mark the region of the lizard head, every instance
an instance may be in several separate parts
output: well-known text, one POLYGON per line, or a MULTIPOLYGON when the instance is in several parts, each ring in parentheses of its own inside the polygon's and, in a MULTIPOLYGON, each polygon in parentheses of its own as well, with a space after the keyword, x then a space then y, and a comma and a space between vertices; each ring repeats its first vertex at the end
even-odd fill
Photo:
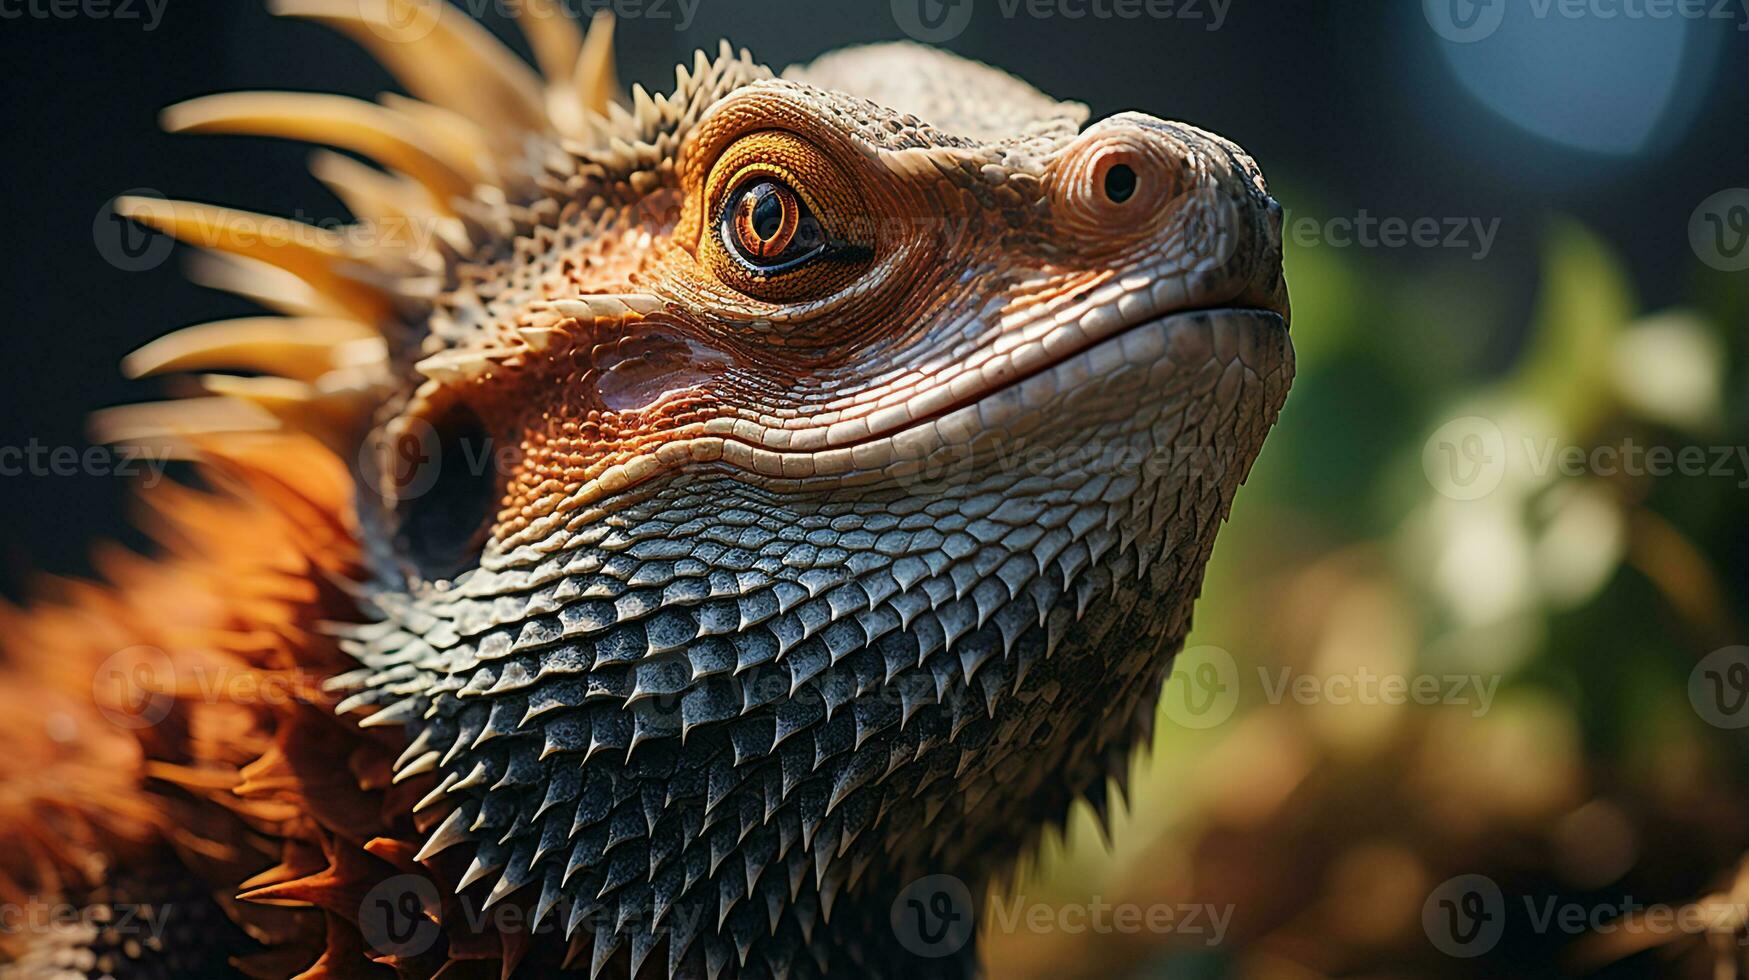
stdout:
MULTIPOLYGON (((564 122, 556 112, 502 152, 493 188, 472 188, 427 251, 372 257, 377 278, 399 283, 384 307, 367 309, 386 337, 338 444, 359 461, 361 535, 374 572, 365 600, 376 619, 349 634, 360 668, 333 681, 368 724, 406 727, 398 776, 432 781, 421 809, 437 816, 419 860, 464 860, 459 886, 488 902, 519 901, 586 939, 597 971, 616 956, 753 971, 961 972, 972 952, 929 960, 893 943, 886 916, 896 894, 919 875, 950 873, 978 892, 1080 797, 1100 799, 1150 725, 1161 681, 1184 636, 1213 538, 1283 401, 1293 372, 1277 209, 1255 164, 1232 143, 1192 127, 1130 112, 1096 122, 997 70, 912 45, 842 51, 776 78, 743 55, 699 60, 672 94, 564 122)), ((181 110, 213 129, 243 114, 209 103, 181 110)), ((180 216, 166 205, 155 224, 176 231, 180 216)), ((186 345, 147 361, 187 363, 186 345)))

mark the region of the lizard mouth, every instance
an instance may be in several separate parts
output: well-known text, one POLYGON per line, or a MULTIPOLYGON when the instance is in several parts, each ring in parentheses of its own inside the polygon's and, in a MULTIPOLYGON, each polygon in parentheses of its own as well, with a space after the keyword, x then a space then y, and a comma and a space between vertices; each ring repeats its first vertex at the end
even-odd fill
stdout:
MULTIPOLYGON (((960 387, 945 383, 912 394, 901 407, 878 411, 845 433, 841 423, 785 432, 781 442, 773 431, 741 420, 706 423, 689 436, 667 443, 661 453, 645 453, 608 465, 569 499, 571 507, 594 507, 686 464, 728 468, 774 492, 893 487, 909 493, 929 489, 917 476, 932 469, 944 451, 966 462, 966 448, 990 439, 1023 438, 1030 431, 1071 420, 1078 427, 1135 414, 1141 406, 1171 398, 1182 388, 1189 397, 1263 402, 1285 391, 1293 361, 1284 291, 1280 296, 1251 294, 1235 297, 1243 304, 1180 308, 1142 314, 1131 321, 1116 315, 1117 304, 1096 305, 1081 330, 1052 329, 1034 341, 1009 348, 1005 372, 973 371, 979 383, 960 387), (1223 394, 1217 384, 1237 385, 1223 394), (1238 366, 1235 382, 1224 380, 1238 366)), ((565 517, 559 512, 536 521, 505 547, 537 540, 565 517)))
MULTIPOLYGON (((908 444, 913 455, 929 442, 931 426, 952 442, 976 435, 978 419, 958 417, 1017 391, 1031 398, 1050 397, 1041 389, 1054 380, 1077 385, 1093 383, 1146 353, 1133 342, 1125 349, 1125 336, 1152 332, 1174 336, 1178 325, 1220 324, 1209 336, 1216 356, 1235 352, 1226 342, 1243 340, 1246 351, 1256 346, 1254 340, 1280 334, 1269 346, 1285 346, 1291 309, 1280 260, 1279 237, 1272 207, 1263 209, 1261 229, 1222 271, 1142 280, 1115 276, 1044 313, 1025 313, 1022 322, 1006 324, 966 358, 963 371, 914 387, 863 416, 831 421, 809 434, 785 433, 781 448, 860 454, 866 463, 879 464, 879 455, 868 447, 886 443, 908 444), (1073 369, 1076 361, 1086 361, 1087 376, 1073 369)), ((1180 349, 1176 355, 1187 369, 1192 351, 1180 349)), ((1182 349, 1191 339, 1187 334, 1175 341, 1182 349)), ((779 449, 768 439, 749 442, 779 449)))
MULTIPOLYGON (((1110 417, 1129 414, 1140 404, 1167 395, 1163 388, 1183 384, 1214 366, 1225 372, 1237 364, 1253 379, 1268 378, 1293 365, 1285 303, 1267 305, 1226 305, 1185 308, 1125 320, 1094 321, 1096 328, 1065 344, 1056 332, 1011 353, 1007 372, 980 373, 981 383, 948 398, 954 387, 945 384, 911 396, 907 406, 928 405, 928 411, 909 411, 885 424, 865 423, 857 439, 827 440, 827 446, 778 449, 753 431, 726 436, 710 453, 713 458, 761 477, 772 489, 800 489, 824 479, 843 487, 901 481, 940 452, 991 438, 1025 432, 1049 423, 1053 405, 1063 407, 1092 393, 1105 395, 1101 414, 1110 417), (1135 386, 1128 403, 1099 390, 1120 380, 1135 386)), ((1096 417, 1076 412, 1076 424, 1097 422, 1096 417)))
MULTIPOLYGON (((1264 329, 1273 329, 1285 335, 1289 326, 1285 310, 1241 305, 1212 305, 1180 309, 1127 322, 1062 351, 1059 356, 1030 365, 1019 373, 1003 379, 927 416, 913 420, 913 425, 926 423, 999 395, 1005 390, 1024 385, 1033 379, 1058 369, 1091 351, 1106 345, 1121 353, 1121 338, 1135 332, 1161 328, 1170 333, 1173 326, 1179 323, 1226 321, 1249 321, 1264 329)), ((1049 340, 1040 345, 1049 353, 1049 340)))
POLYGON ((1287 346, 1288 320, 1283 310, 1251 306, 1216 305, 1181 309, 1124 323, 991 383, 894 428, 870 433, 867 439, 843 447, 852 449, 883 443, 895 443, 906 457, 914 458, 927 447, 940 449, 940 443, 906 438, 911 434, 923 434, 961 416, 977 415, 985 430, 964 432, 969 439, 1001 428, 998 419, 978 410, 1019 396, 1010 409, 1023 410, 1053 386, 1059 395, 1067 388, 1093 384, 1127 364, 1136 364, 1157 359, 1161 352, 1138 340, 1126 346, 1124 338, 1151 333, 1178 349, 1165 351, 1182 368, 1195 368, 1196 347, 1206 339, 1209 359, 1228 360, 1231 354, 1246 362, 1248 352, 1257 356, 1258 363, 1247 363, 1253 370, 1265 370, 1276 349, 1287 346), (1209 327, 1205 336, 1194 336, 1202 326, 1209 327))
MULTIPOLYGON (((998 336, 987 358, 975 365, 976 383, 962 386, 958 380, 915 391, 898 405, 874 412, 859 426, 833 425, 826 430, 826 449, 850 449, 900 439, 1016 390, 1036 399, 1041 379, 1080 384, 1092 382, 1148 353, 1133 343, 1126 350, 1123 337, 1155 330, 1165 337, 1179 334, 1177 327, 1210 324, 1211 357, 1243 352, 1256 346, 1251 342, 1279 334, 1269 346, 1285 346, 1291 311, 1279 261, 1268 266, 1271 270, 1224 294, 1172 277, 1137 287, 1114 282, 1055 314, 1055 325, 1041 333, 1011 343, 998 336), (1086 375, 1070 369, 1078 360, 1086 361, 1086 375), (1194 297, 1219 297, 1198 302, 1194 297), (1245 342, 1226 347, 1225 341, 1245 342)), ((1176 358, 1185 363, 1194 352, 1180 349, 1176 358)), ((1191 340, 1188 335, 1177 338, 1180 348, 1191 340)))

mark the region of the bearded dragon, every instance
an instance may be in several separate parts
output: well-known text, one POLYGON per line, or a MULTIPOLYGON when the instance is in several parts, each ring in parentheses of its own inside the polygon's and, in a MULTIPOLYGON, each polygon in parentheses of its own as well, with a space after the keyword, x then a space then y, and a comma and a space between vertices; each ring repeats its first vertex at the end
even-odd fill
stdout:
POLYGON ((104 411, 95 422, 104 439, 170 447, 198 466, 201 488, 165 484, 144 495, 160 554, 98 553, 104 584, 53 583, 35 607, 7 614, 0 797, 0 898, 67 912, 5 936, 10 975, 534 976, 569 968, 597 977, 963 977, 976 973, 976 944, 905 936, 918 880, 949 882, 977 903, 1078 799, 1104 807, 1151 722, 1219 527, 1285 399, 1293 372, 1278 209, 1252 159, 1218 135, 1130 111, 1100 121, 993 68, 909 43, 848 48, 777 75, 729 46, 677 69, 673 93, 617 95, 608 19, 581 30, 547 4, 519 5, 538 74, 457 9, 407 1, 281 0, 279 12, 333 24, 373 51, 410 92, 370 102, 323 94, 221 93, 169 108, 167 129, 305 139, 376 160, 319 151, 312 168, 357 218, 338 231, 183 200, 124 198, 117 211, 202 249, 195 276, 258 301, 275 315, 183 328, 129 357, 131 375, 202 371, 203 396, 104 411))

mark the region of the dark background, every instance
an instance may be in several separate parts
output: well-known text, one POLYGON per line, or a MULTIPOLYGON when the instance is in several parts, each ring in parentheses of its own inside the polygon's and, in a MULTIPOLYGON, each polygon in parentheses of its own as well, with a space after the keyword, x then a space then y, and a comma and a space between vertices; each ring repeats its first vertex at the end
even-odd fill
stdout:
MULTIPOLYGON (((1599 232, 1625 258, 1645 306, 1662 306, 1683 295, 1696 266, 1687 242, 1688 215, 1709 193, 1749 183, 1749 42, 1733 22, 1681 24, 1679 68, 1636 78, 1636 62, 1576 31, 1525 32, 1548 53, 1520 60, 1545 73, 1524 83, 1556 117, 1609 131, 1629 96, 1657 84, 1666 109, 1631 153, 1601 153, 1562 145, 1501 117, 1466 88, 1416 2, 1233 0, 1220 31, 1207 31, 1209 20, 1004 17, 1000 0, 978 2, 967 30, 945 46, 1014 71, 1053 95, 1086 100, 1097 117, 1132 108, 1202 124, 1240 142, 1261 162, 1287 207, 1299 214, 1499 218, 1498 241, 1472 272, 1504 285, 1516 308, 1501 311, 1476 347, 1495 364, 1512 359, 1534 287, 1538 247, 1552 214, 1570 214, 1599 232), (1570 107, 1549 85, 1576 85, 1570 107)), ((128 350, 179 325, 250 312, 245 302, 184 283, 177 260, 134 274, 111 267, 93 245, 93 222, 114 194, 133 188, 308 218, 339 216, 339 205, 303 171, 307 147, 263 139, 165 136, 155 128, 158 108, 191 96, 243 87, 328 90, 370 97, 393 83, 358 47, 318 25, 275 19, 253 0, 168 0, 161 24, 147 32, 141 20, 24 17, 0 20, 0 58, 8 79, 0 113, 8 159, 0 199, 10 240, 0 272, 6 312, 0 335, 8 382, 0 390, 0 445, 83 445, 83 416, 93 408, 149 398, 162 389, 121 379, 115 363, 128 350)), ((674 19, 621 17, 618 46, 622 79, 666 90, 676 62, 725 35, 776 67, 847 44, 901 37, 888 1, 704 0, 683 32, 674 19)), ((15 593, 27 569, 79 572, 91 541, 125 535, 126 481, 116 477, 0 477, 0 587, 15 593)), ((1470 259, 1446 251, 1398 249, 1367 256, 1387 269, 1470 259)), ((500 16, 487 16, 494 29, 520 47, 522 41, 500 16)), ((1672 29, 1616 22, 1618 32, 1672 29)))

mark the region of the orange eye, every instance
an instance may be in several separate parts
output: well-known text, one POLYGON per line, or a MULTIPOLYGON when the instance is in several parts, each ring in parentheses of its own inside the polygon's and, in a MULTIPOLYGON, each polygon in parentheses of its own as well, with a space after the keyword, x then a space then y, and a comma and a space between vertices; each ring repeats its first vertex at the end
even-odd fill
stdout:
POLYGON ((726 250, 750 272, 767 277, 794 270, 819 258, 835 254, 834 244, 796 191, 785 183, 772 177, 758 176, 745 182, 728 197, 722 213, 720 234, 726 250))
POLYGON ((747 256, 757 262, 773 260, 782 255, 794 239, 800 220, 801 207, 793 190, 771 181, 762 181, 753 185, 739 195, 734 206, 732 226, 736 243, 747 256))
POLYGON ((688 223, 688 234, 697 234, 695 255, 719 286, 759 302, 787 304, 826 298, 843 289, 868 270, 876 256, 875 219, 861 190, 863 183, 819 148, 792 133, 763 129, 740 137, 722 150, 711 165, 698 198, 698 224, 688 223))

